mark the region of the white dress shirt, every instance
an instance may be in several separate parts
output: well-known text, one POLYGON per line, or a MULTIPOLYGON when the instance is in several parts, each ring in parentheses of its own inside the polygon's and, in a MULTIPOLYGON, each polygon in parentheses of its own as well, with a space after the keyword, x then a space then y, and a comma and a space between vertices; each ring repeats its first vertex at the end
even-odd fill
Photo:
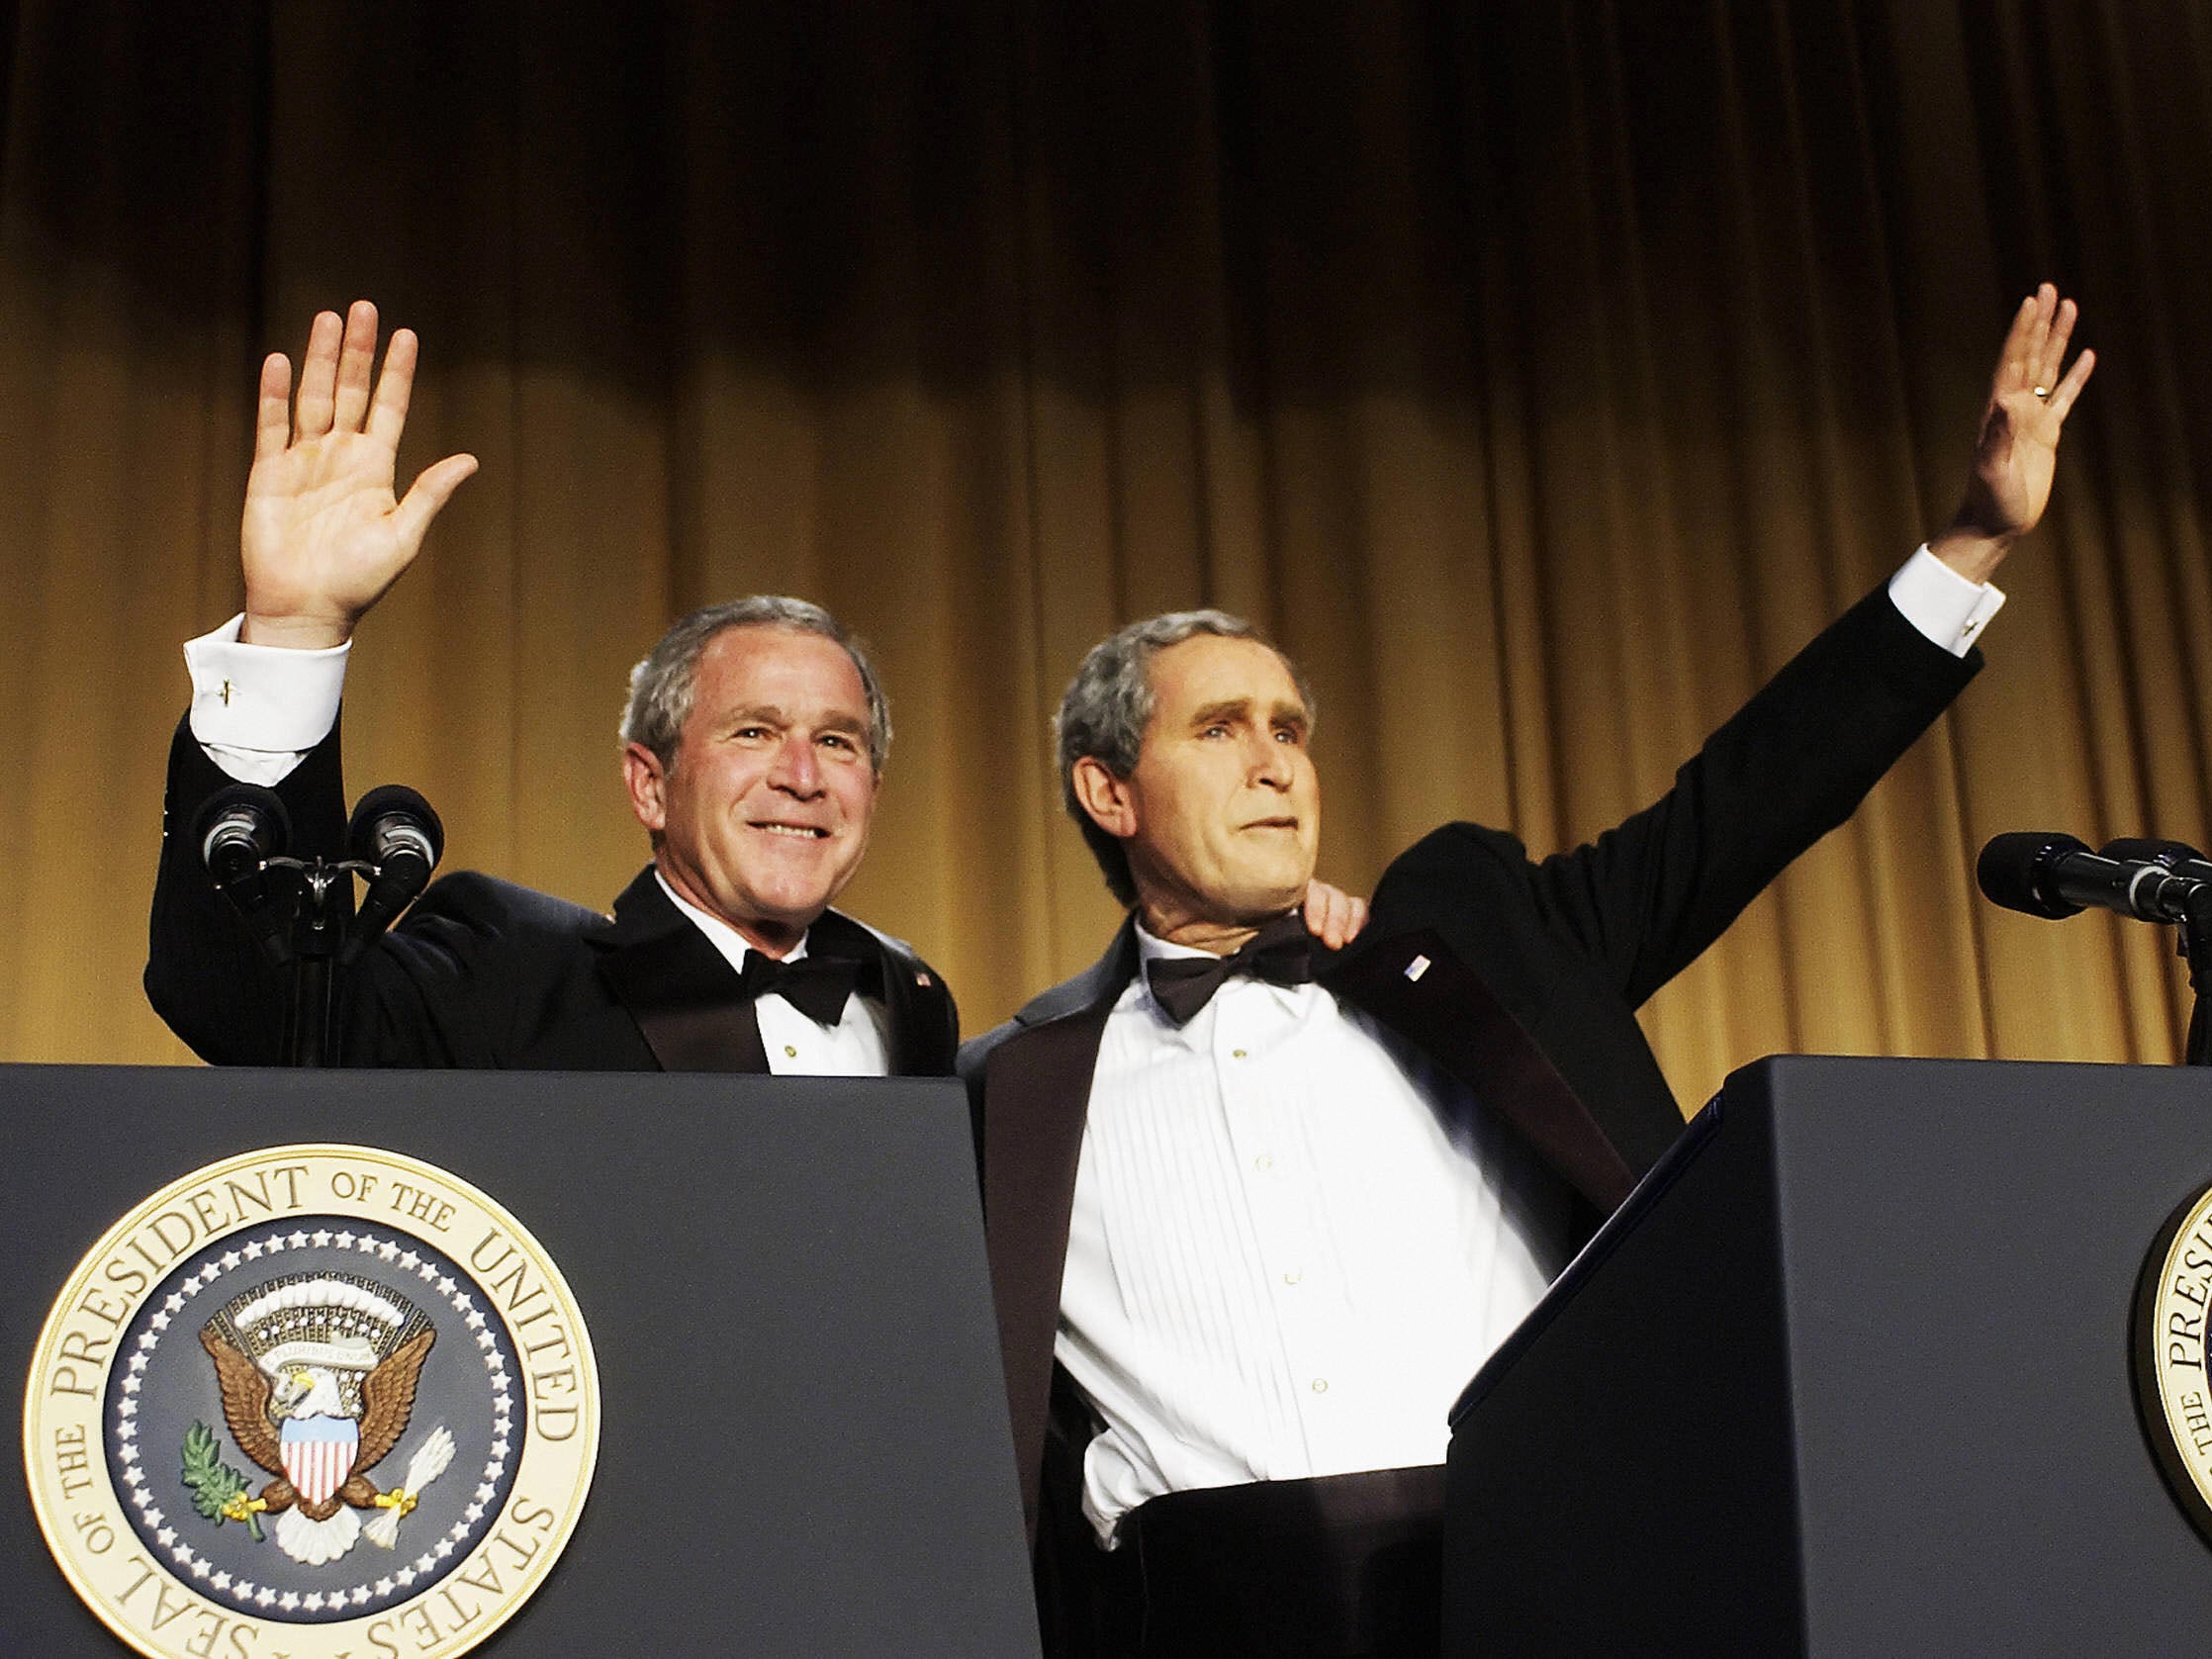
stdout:
MULTIPOLYGON (((1417 1050, 1324 988, 1233 979, 1182 1029, 1161 1014, 1140 972, 1106 1020, 1080 1151, 1055 1350, 1106 1425, 1085 1454, 1083 1510, 1108 1546, 1123 1514, 1172 1490, 1440 1463, 1448 1446, 1447 1410, 1477 1368, 1534 1306, 1568 1255, 1569 1198, 1530 1151, 1417 1050)), ((1890 580, 1890 599, 1925 638, 1962 657, 2004 599, 1998 590, 1961 578, 1923 547, 1890 580)), ((1140 958, 1200 954, 1157 941, 1139 927, 1140 958)))
MULTIPOLYGON (((1140 973, 1106 1020, 1080 1152, 1056 1351, 1107 1424, 1085 1454, 1084 1509, 1104 1540, 1125 1512, 1170 1490, 1437 1463, 1447 1447, 1446 1411, 1475 1368, 1535 1303, 1567 1257, 1568 1197, 1526 1150, 1417 1051, 1323 987, 1232 979, 1180 1030, 1161 1013, 1140 973)), ((1196 955, 1139 929, 1141 956, 1196 955)))
MULTIPOLYGON (((212 760, 234 780, 270 786, 280 781, 329 732, 337 716, 350 643, 320 651, 252 645, 238 641, 242 615, 184 646, 193 688, 190 728, 212 760)), ((880 999, 854 992, 834 1025, 819 1024, 779 994, 762 995, 753 1003, 770 1070, 776 1074, 883 1075, 888 1073, 888 1011, 880 999)), ((750 947, 730 925, 681 898, 656 870, 663 890, 740 973, 750 947)), ((804 937, 784 961, 805 956, 804 937)))

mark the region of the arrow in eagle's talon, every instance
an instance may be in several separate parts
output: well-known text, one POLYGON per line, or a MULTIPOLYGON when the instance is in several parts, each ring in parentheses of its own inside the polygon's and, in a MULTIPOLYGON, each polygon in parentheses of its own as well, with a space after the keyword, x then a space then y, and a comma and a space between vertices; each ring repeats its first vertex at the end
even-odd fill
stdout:
POLYGON ((364 1526, 363 1533, 374 1545, 388 1549, 396 1548, 399 1521, 418 1506, 422 1490, 450 1464, 455 1448, 450 1432, 440 1425, 411 1458, 403 1484, 375 1497, 374 1504, 381 1512, 364 1526))

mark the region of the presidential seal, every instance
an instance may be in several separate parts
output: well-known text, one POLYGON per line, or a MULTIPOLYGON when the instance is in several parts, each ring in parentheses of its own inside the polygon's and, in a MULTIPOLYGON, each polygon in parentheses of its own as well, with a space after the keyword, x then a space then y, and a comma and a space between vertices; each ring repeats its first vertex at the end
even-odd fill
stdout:
POLYGON ((523 1228, 482 1192, 432 1165, 379 1150, 312 1144, 246 1153, 185 1175, 121 1219, 85 1257, 55 1301, 35 1351, 25 1410, 25 1455, 35 1515, 65 1576, 95 1613, 133 1649, 159 1659, 393 1659, 463 1654, 496 1631, 544 1581, 572 1532, 592 1480, 599 1427, 598 1377, 583 1318, 561 1274, 523 1228))
POLYGON ((2133 1359, 2138 1406, 2147 1438, 2176 1501, 2205 1540, 2212 1544, 2212 1384, 2208 1384, 2207 1313, 2212 1306, 2212 1188, 2183 1204, 2161 1232, 2144 1265, 2134 1311, 2133 1359))

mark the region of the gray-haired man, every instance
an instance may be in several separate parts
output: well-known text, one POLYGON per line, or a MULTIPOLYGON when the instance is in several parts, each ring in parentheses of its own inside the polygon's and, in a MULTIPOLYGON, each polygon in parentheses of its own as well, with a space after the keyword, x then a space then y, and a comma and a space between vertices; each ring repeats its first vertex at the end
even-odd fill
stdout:
MULTIPOLYGON (((1281 920, 1304 888, 1318 848, 1320 785, 1308 745, 1314 703, 1290 662, 1233 617, 1193 611, 1131 625, 1094 648, 1064 694, 1058 723, 1066 803, 1131 916, 1102 960, 961 1053, 981 1118, 988 1238, 1017 1446, 1052 1645, 1063 1653, 1431 1655, 1437 1646, 1441 1464, 1449 1403, 1478 1364, 1533 1306, 1574 1245, 1671 1143, 1682 1121, 1633 1010, 1706 947, 1787 863, 1841 821, 1980 666, 1971 643, 2002 598, 1985 581, 2046 507, 2061 425, 2093 361, 2087 352, 2061 378, 2074 308, 2046 286, 2016 314, 1993 383, 1963 506, 1951 525, 1798 654, 1685 765, 1669 794, 1588 845, 1535 862, 1510 833, 1446 824, 1399 855, 1378 884, 1367 929, 1340 959, 1318 958, 1281 920)), ((1402 765, 1429 762, 1418 730, 1400 736, 1402 765)))
MULTIPOLYGON (((888 707, 864 650, 821 608, 790 599, 757 597, 681 619, 635 669, 622 729, 624 782, 654 858, 605 916, 474 872, 441 878, 351 975, 339 1013, 342 1059, 352 1063, 592 1069, 703 1069, 861 1074, 948 1072, 957 1041, 957 1009, 942 979, 906 946, 828 908, 862 860, 891 734, 888 707)), ((339 857, 345 825, 336 711, 352 628, 412 561, 434 514, 476 465, 468 455, 438 461, 398 501, 393 474, 415 367, 415 336, 398 330, 374 389, 375 309, 362 303, 315 320, 294 410, 287 359, 265 361, 242 539, 247 607, 239 619, 187 646, 195 703, 174 744, 145 987, 156 1009, 205 1060, 269 1063, 279 1059, 285 986, 202 870, 190 833, 204 801, 234 780, 274 785, 291 811, 297 849, 339 857)))

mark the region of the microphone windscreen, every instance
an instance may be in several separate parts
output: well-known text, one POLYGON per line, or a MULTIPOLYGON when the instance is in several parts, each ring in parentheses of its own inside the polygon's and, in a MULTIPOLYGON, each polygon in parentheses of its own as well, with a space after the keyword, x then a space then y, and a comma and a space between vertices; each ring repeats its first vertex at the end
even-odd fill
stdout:
POLYGON ((2078 913, 2081 907, 2038 890, 2042 876, 2058 859, 2089 850, 2076 838, 2055 832, 2013 832, 1995 836, 1983 847, 1977 864, 1977 881, 1984 896, 2001 907, 2049 919, 2062 919, 2078 913))
POLYGON ((365 793, 352 814, 347 833, 348 857, 373 866, 380 862, 376 838, 379 823, 388 817, 397 817, 418 828, 429 844, 429 863, 433 868, 442 856, 443 834, 441 820, 422 794, 403 784, 386 784, 365 793))
POLYGON ((214 851, 209 844, 218 826, 228 818, 235 820, 245 829, 262 859, 281 856, 288 846, 291 829, 288 812, 281 797, 264 786, 237 782, 217 792, 203 806, 194 824, 193 839, 204 863, 214 851))

